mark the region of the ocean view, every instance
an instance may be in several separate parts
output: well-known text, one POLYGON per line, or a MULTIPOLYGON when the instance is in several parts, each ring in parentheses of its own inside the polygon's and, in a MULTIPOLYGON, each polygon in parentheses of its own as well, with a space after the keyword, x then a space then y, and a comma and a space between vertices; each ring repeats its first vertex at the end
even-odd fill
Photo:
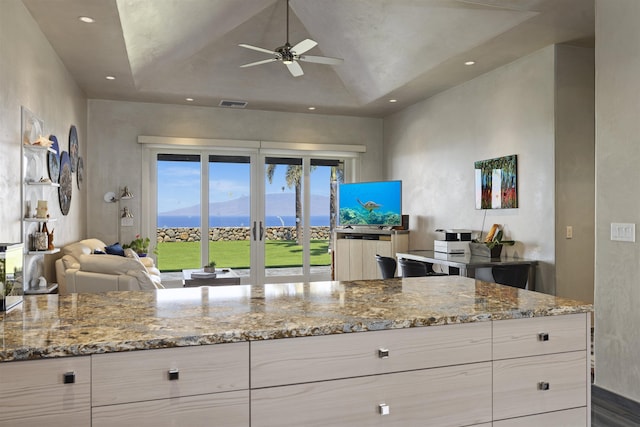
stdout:
MULTIPOLYGON (((159 215, 157 218, 157 228, 176 227, 199 227, 200 223, 200 216, 193 216, 159 215)), ((250 220, 249 216, 209 216, 209 223, 210 227, 246 227, 250 226, 250 220)), ((282 226, 295 226, 295 216, 267 216, 265 219, 265 226, 269 227, 282 226)), ((329 217, 325 215, 320 216, 310 216, 310 226, 329 226, 329 217)))

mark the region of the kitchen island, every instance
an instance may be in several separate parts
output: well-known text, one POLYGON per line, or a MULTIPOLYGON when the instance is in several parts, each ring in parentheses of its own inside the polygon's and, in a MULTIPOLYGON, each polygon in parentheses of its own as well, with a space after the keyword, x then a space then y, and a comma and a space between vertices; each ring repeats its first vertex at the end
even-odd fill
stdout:
POLYGON ((566 420, 572 425, 588 425, 590 408, 589 383, 590 304, 456 276, 403 279, 168 289, 144 292, 27 296, 22 305, 3 316, 0 336, 0 397, 9 409, 0 414, 0 426, 18 422, 81 426, 136 425, 202 425, 213 418, 225 426, 416 425, 537 425, 566 420))

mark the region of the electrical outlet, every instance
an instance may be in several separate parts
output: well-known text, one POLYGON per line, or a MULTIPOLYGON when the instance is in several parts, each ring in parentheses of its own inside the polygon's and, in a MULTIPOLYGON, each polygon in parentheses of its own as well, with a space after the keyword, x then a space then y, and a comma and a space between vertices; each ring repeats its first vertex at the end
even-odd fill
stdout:
POLYGON ((614 241, 635 242, 635 223, 611 223, 611 240, 614 241))
POLYGON ((567 226, 566 229, 566 239, 572 239, 573 235, 573 230, 572 226, 567 226))

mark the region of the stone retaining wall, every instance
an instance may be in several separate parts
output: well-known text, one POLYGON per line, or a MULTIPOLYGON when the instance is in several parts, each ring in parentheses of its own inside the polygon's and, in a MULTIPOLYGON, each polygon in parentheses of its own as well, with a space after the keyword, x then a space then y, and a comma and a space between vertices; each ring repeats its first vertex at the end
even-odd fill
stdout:
MULTIPOLYGON (((175 227, 171 228, 157 228, 157 242, 186 242, 201 241, 200 227, 191 228, 187 227, 184 228, 175 227)), ((251 229, 248 227, 217 227, 209 229, 209 241, 218 241, 251 240, 251 229)), ((296 227, 283 227, 266 227, 266 240, 296 240, 296 227)), ((311 240, 330 240, 330 229, 327 225, 323 227, 311 227, 311 240)))

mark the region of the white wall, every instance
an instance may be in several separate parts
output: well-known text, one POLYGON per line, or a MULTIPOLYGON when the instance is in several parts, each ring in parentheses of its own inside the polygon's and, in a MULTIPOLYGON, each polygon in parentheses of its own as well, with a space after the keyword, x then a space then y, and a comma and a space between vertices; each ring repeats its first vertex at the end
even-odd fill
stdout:
POLYGON ((596 256, 595 331, 596 381, 598 386, 640 402, 640 309, 640 248, 639 243, 610 242, 610 222, 622 222, 640 224, 640 198, 639 194, 640 170, 640 29, 638 22, 640 15, 640 3, 636 0, 596 0, 596 256))
POLYGON ((554 130, 554 82, 555 48, 551 46, 426 100, 386 119, 384 125, 386 177, 403 180, 403 211, 410 215, 411 234, 410 249, 432 249, 434 239, 443 237, 433 230, 440 228, 468 228, 480 231, 486 212, 485 231, 494 223, 504 224, 506 236, 519 242, 514 246, 504 248, 508 253, 541 261, 537 276, 537 288, 545 292, 554 293, 554 217, 555 213, 554 130), (474 193, 474 161, 518 154, 518 183, 519 209, 476 211, 474 193))
MULTIPOLYGON (((1 0, 0 5, 0 153, 0 183, 0 241, 7 242, 21 241, 21 218, 24 211, 20 199, 21 185, 21 106, 25 106, 44 122, 45 135, 55 134, 63 150, 68 151, 68 139, 69 129, 72 124, 78 128, 80 155, 86 158, 86 127, 87 104, 84 96, 20 0, 1 0)), ((52 190, 49 205, 50 216, 60 218, 53 225, 56 245, 76 240, 84 235, 86 228, 86 189, 79 192, 73 174, 74 186, 69 216, 61 216, 56 190, 52 190)))
MULTIPOLYGON (((89 147, 90 159, 87 167, 89 180, 88 233, 110 243, 117 237, 117 205, 103 203, 103 193, 128 185, 134 195, 140 195, 142 186, 141 180, 149 178, 141 173, 142 157, 142 146, 137 143, 138 135, 174 137, 290 142, 294 143, 365 144, 368 151, 361 156, 361 180, 372 180, 382 178, 382 120, 341 116, 328 116, 317 114, 299 114, 246 110, 95 100, 90 100, 89 105, 89 147)), ((134 227, 122 228, 122 240, 126 242, 141 230, 139 214, 134 220, 134 227)), ((137 197, 129 203, 135 213, 141 213, 141 197, 137 197)))

